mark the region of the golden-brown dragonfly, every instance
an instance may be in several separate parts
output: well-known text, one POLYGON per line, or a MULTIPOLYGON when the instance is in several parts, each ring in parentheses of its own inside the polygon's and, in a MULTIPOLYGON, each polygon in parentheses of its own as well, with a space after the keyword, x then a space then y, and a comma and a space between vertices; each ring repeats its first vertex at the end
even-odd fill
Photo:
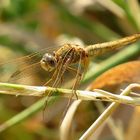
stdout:
MULTIPOLYGON (((76 74, 72 89, 75 91, 76 91, 77 87, 78 87, 83 75, 83 73, 85 73, 89 64, 89 61, 91 57, 95 57, 105 53, 107 52, 121 47, 132 43, 135 42, 140 39, 140 33, 139 33, 137 34, 136 34, 126 37, 113 41, 102 43, 91 45, 90 45, 86 47, 85 48, 75 44, 65 44, 60 47, 57 51, 53 52, 53 54, 48 53, 44 54, 40 62, 37 62, 37 64, 41 64, 41 66, 44 70, 49 72, 54 71, 54 72, 50 80, 43 85, 50 85, 50 83, 52 87, 56 87, 60 84, 64 74, 67 70, 74 71, 76 74), (74 64, 78 64, 78 66, 76 69, 72 67, 73 65, 74 64)), ((20 74, 20 72, 21 72, 28 68, 28 67, 22 69, 21 70, 14 73, 11 77, 14 77, 20 74)), ((25 57, 26 59, 34 57, 37 54, 32 54, 30 55, 25 57)), ((32 68, 32 66, 36 66, 36 64, 32 64, 29 68, 32 68)), ((76 92, 74 92, 76 96, 77 98, 76 92)))
POLYGON ((113 41, 102 43, 91 45, 88 46, 84 48, 78 45, 72 44, 66 44, 61 47, 57 51, 53 53, 53 55, 46 53, 43 57, 40 62, 43 69, 44 69, 47 71, 51 71, 55 69, 54 73, 52 77, 46 84, 47 86, 52 80, 53 82, 52 86, 54 87, 58 85, 63 75, 66 70, 71 70, 76 71, 76 76, 75 81, 72 88, 75 91, 81 80, 83 74, 81 64, 83 67, 85 72, 87 68, 89 63, 89 58, 93 57, 98 56, 111 50, 113 50, 129 44, 134 42, 140 39, 140 34, 136 34, 126 37, 113 41), (78 63, 78 67, 77 70, 72 68, 71 65, 77 63, 78 63))

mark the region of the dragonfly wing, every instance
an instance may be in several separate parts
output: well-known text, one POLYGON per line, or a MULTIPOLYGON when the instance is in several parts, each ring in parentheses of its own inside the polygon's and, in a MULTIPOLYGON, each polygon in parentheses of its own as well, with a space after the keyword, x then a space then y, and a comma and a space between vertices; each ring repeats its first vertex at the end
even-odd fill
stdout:
MULTIPOLYGON (((38 77, 37 76, 40 71, 43 71, 41 67, 40 68, 40 63, 39 63, 41 58, 44 53, 45 50, 46 52, 46 49, 42 49, 44 50, 41 50, 41 52, 36 52, 29 55, 28 55, 14 59, 11 59, 7 61, 3 61, 5 60, 0 59, 2 62, 0 62, 0 73, 1 77, 0 80, 2 82, 7 82, 7 81, 11 82, 18 83, 19 79, 21 82, 21 79, 26 79, 28 77, 32 77, 34 74, 34 77, 38 77)), ((23 83, 24 84, 27 82, 23 83)))

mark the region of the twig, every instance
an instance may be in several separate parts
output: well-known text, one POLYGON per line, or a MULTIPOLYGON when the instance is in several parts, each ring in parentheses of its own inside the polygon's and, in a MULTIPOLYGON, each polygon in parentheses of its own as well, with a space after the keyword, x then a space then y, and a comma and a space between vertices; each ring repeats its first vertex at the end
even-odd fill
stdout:
MULTIPOLYGON (((47 96, 49 92, 53 92, 52 97, 55 96, 61 96, 69 98, 71 96, 73 92, 73 90, 69 89, 55 88, 43 86, 30 86, 17 84, 1 83, 0 84, 0 93, 5 94, 7 94, 19 96, 19 95, 26 96, 41 96, 45 95, 47 96)), ((90 91, 86 91, 78 90, 76 92, 80 100, 86 100, 103 101, 114 102, 126 104, 136 105, 140 105, 140 98, 136 97, 132 97, 120 95, 116 95, 102 90, 96 89, 95 88, 94 92, 90 91)), ((137 83, 137 87, 140 87, 139 83, 138 85, 137 83)), ((77 97, 73 97, 74 100, 77 97)))
POLYGON ((61 140, 65 140, 68 139, 66 140, 70 139, 69 133, 70 135, 70 130, 72 123, 73 118, 76 111, 78 107, 82 101, 83 100, 75 100, 70 107, 67 112, 64 119, 63 119, 62 123, 60 127, 60 138, 61 140))
MULTIPOLYGON (((103 124, 106 119, 114 112, 117 107, 118 107, 119 103, 112 103, 98 118, 90 127, 82 136, 80 139, 80 140, 84 140, 89 138, 90 136, 94 134, 94 133, 101 124, 103 124)), ((131 91, 132 88, 136 87, 140 87, 140 84, 131 84, 119 95, 128 95, 131 91)))

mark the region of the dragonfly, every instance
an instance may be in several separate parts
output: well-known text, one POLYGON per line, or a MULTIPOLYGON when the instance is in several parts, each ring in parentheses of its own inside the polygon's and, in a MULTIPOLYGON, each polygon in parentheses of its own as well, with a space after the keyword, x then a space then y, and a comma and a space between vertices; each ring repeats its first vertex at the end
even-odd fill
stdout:
MULTIPOLYGON (((53 82, 52 86, 54 87, 58 85, 66 70, 71 70, 76 72, 75 81, 74 81, 72 89, 75 91, 76 91, 76 90, 79 85, 84 73, 86 72, 89 64, 90 58, 98 56, 103 54, 107 52, 121 47, 132 43, 135 42, 140 39, 140 33, 136 34, 126 37, 113 41, 96 44, 87 46, 85 48, 75 44, 65 44, 58 49, 57 51, 52 54, 47 53, 45 54, 44 55, 41 60, 40 63, 43 69, 49 72, 53 70, 55 70, 52 77, 45 85, 47 85, 51 82, 53 81, 53 82), (73 69, 71 66, 76 63, 78 64, 78 65, 77 69, 73 69), (82 68, 84 68, 84 70, 82 73, 82 68), (83 67, 80 66, 82 65, 83 67)), ((78 98, 76 92, 73 93, 75 94, 75 95, 78 100, 78 98)))
MULTIPOLYGON (((46 71, 49 73, 53 72, 52 77, 43 85, 46 86, 50 85, 53 87, 57 88, 61 83, 63 80, 63 76, 66 71, 73 71, 75 74, 75 78, 74 82, 72 86, 73 93, 76 97, 78 100, 78 97, 76 93, 76 90, 80 84, 81 81, 88 68, 89 64, 91 58, 99 56, 108 52, 112 50, 115 50, 121 47, 128 45, 137 41, 140 39, 140 33, 139 33, 116 40, 102 43, 101 43, 90 45, 89 45, 85 47, 75 44, 65 44, 61 46, 60 47, 57 51, 55 51, 52 53, 45 53, 39 62, 37 62, 14 73, 11 77, 15 77, 25 70, 29 68, 33 69, 34 66, 39 65, 46 71), (72 66, 76 64, 77 64, 77 68, 74 67, 72 66)), ((36 53, 24 57, 25 59, 32 58, 36 55, 36 53)), ((52 94, 50 93, 52 92, 48 93, 48 97, 52 94)))

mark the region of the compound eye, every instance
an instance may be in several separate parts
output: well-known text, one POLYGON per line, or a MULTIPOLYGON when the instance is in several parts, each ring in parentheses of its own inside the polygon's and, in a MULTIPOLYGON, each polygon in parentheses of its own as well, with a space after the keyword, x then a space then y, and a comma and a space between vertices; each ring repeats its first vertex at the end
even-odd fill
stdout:
POLYGON ((52 59, 48 59, 48 63, 51 67, 55 67, 56 66, 56 62, 54 58, 50 58, 52 59))
POLYGON ((47 71, 52 71, 56 66, 57 62, 55 58, 55 57, 50 54, 46 53, 43 57, 40 62, 43 69, 45 69, 47 71))

